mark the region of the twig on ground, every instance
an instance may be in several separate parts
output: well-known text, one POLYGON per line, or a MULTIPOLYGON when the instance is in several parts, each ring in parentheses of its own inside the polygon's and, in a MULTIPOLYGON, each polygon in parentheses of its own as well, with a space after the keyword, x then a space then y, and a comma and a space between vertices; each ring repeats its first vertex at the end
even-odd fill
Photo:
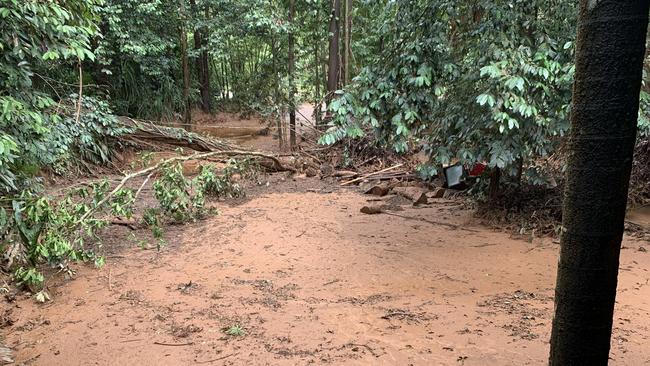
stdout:
POLYGON ((363 176, 354 179, 341 183, 341 187, 342 186, 348 185, 379 174, 384 173, 388 171, 396 169, 404 165, 405 164, 402 163, 383 169, 379 171, 363 175, 363 176))
POLYGON ((238 355, 238 353, 233 353, 221 357, 209 360, 201 361, 196 361, 197 364, 201 364, 210 363, 222 360, 233 356, 238 355))
POLYGON ((152 343, 156 345, 167 346, 187 346, 195 344, 193 343, 195 342, 179 343, 168 343, 155 341, 155 342, 152 343))

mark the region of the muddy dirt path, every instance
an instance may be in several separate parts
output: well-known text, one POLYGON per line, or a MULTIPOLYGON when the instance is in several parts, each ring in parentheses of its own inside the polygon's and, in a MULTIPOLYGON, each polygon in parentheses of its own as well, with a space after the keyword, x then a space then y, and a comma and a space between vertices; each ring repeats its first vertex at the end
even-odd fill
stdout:
MULTIPOLYGON (((406 204, 399 214, 413 219, 384 215, 365 215, 358 212, 370 199, 353 188, 341 189, 336 182, 312 178, 295 180, 278 174, 267 177, 269 183, 249 188, 248 199, 233 205, 218 204, 221 215, 190 225, 165 227, 166 244, 161 251, 140 249, 127 228, 114 226, 104 235, 107 263, 101 270, 78 264, 74 280, 64 280, 62 274, 47 284, 54 300, 41 306, 25 295, 1 305, 0 327, 9 346, 16 350, 17 364, 40 365, 282 365, 542 365, 546 363, 553 304, 552 300, 558 248, 550 239, 518 240, 472 223, 471 213, 456 202, 441 199, 419 209, 406 204), (463 230, 419 221, 418 217, 461 225, 463 230)), ((650 309, 650 243, 625 237, 611 357, 613 365, 649 365, 650 309)), ((260 120, 242 120, 233 115, 223 114, 200 121, 199 125, 258 129, 260 120)), ((272 133, 246 135, 237 141, 250 147, 272 151, 278 146, 272 133)))
MULTIPOLYGON (((552 298, 558 246, 549 240, 522 241, 471 224, 470 214, 452 201, 440 200, 422 208, 407 207, 400 215, 430 218, 466 226, 469 231, 386 215, 362 215, 359 210, 369 199, 352 189, 344 190, 316 179, 294 180, 276 178, 272 185, 257 188, 248 201, 231 207, 223 207, 220 215, 192 225, 172 227, 165 232, 169 244, 160 251, 140 249, 119 236, 112 239, 117 247, 121 242, 125 248, 110 256, 102 269, 79 266, 76 278, 51 287, 55 300, 42 306, 26 298, 2 305, 14 324, 4 328, 9 345, 17 349, 17 361, 37 365, 296 365, 319 364, 344 365, 542 365, 546 362, 552 310, 552 298)), ((628 238, 624 242, 611 365, 640 365, 650 363, 647 344, 650 333, 650 254, 638 250, 649 244, 628 238)))

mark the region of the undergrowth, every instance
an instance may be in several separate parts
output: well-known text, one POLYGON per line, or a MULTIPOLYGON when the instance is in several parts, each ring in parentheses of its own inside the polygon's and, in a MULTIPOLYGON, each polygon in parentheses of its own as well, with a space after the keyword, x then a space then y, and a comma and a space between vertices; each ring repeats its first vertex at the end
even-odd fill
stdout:
MULTIPOLYGON (((42 288, 45 278, 42 271, 43 265, 70 273, 69 264, 76 261, 92 262, 97 266, 104 265, 104 258, 97 253, 101 246, 100 230, 108 226, 113 218, 132 219, 136 214, 135 207, 137 192, 130 188, 121 188, 109 196, 111 186, 108 180, 100 181, 71 188, 60 194, 49 195, 27 189, 17 196, 4 198, 0 207, 0 241, 4 255, 5 269, 13 271, 13 278, 18 285, 26 287, 35 292, 42 288)), ((162 227, 166 223, 183 223, 197 220, 219 213, 206 203, 206 199, 237 197, 244 195, 242 188, 233 178, 237 174, 243 177, 254 177, 258 165, 247 159, 239 160, 231 159, 220 172, 213 164, 204 165, 199 175, 192 179, 185 176, 180 163, 162 165, 157 179, 153 183, 154 196, 157 202, 156 206, 143 209, 140 222, 151 230, 158 249, 164 244, 162 227)))

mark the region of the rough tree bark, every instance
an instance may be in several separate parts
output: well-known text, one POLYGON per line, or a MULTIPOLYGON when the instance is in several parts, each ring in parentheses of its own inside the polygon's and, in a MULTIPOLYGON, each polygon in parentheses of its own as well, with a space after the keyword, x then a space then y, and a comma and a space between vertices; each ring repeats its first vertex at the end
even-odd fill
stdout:
POLYGON ((334 92, 337 90, 340 73, 340 59, 339 50, 340 28, 339 24, 340 20, 341 0, 332 0, 332 4, 329 23, 329 47, 328 64, 327 87, 328 96, 327 101, 328 105, 334 92))
POLYGON ((291 150, 296 149, 296 117, 295 94, 294 70, 295 66, 294 51, 294 32, 293 28, 294 24, 295 0, 289 0, 289 26, 290 28, 288 34, 288 68, 289 90, 289 146, 291 150))
POLYGON ((182 95, 184 106, 183 122, 185 125, 186 129, 191 130, 191 108, 189 96, 189 92, 190 80, 187 47, 187 40, 185 12, 185 7, 184 0, 180 0, 180 15, 181 19, 180 26, 180 35, 181 57, 183 80, 183 88, 182 95))
POLYGON ((576 48, 576 68, 571 121, 570 150, 563 208, 563 227, 555 299, 555 313, 551 338, 550 365, 606 365, 608 360, 617 282, 620 248, 624 227, 627 193, 636 135, 637 118, 649 7, 649 0, 581 0, 576 48))

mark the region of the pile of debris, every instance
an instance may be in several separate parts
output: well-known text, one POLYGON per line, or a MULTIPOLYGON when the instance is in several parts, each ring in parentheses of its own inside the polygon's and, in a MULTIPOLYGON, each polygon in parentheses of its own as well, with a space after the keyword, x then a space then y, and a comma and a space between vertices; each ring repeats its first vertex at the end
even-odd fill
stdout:
POLYGON ((136 146, 144 150, 148 149, 153 151, 172 150, 176 148, 188 148, 198 152, 222 151, 233 150, 242 150, 242 148, 228 141, 211 137, 209 137, 190 132, 180 128, 162 126, 153 122, 133 119, 128 117, 119 117, 120 123, 131 129, 131 133, 126 134, 118 137, 121 142, 127 145, 136 146))

